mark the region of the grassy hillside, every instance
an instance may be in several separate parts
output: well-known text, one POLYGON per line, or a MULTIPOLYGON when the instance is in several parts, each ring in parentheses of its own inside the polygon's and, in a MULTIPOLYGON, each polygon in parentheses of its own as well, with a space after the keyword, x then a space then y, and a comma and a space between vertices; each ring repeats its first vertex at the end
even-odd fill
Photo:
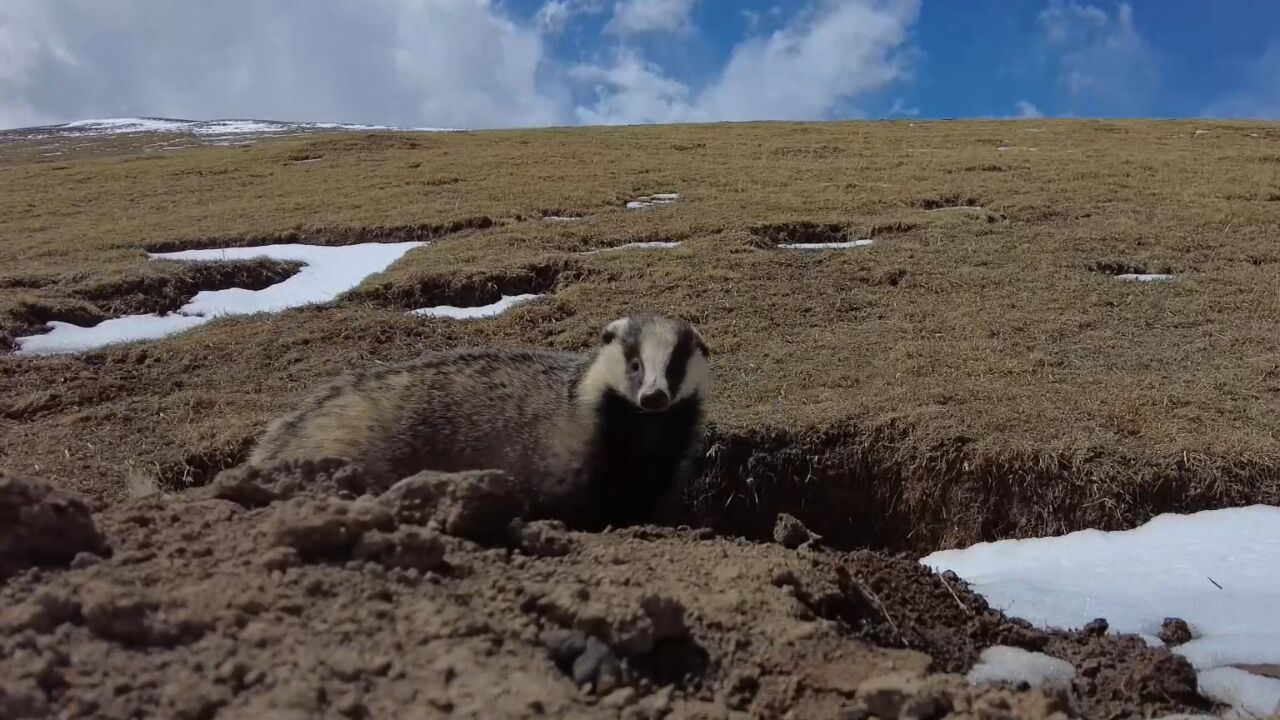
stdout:
POLYGON ((153 473, 172 483, 198 483, 237 458, 264 421, 337 371, 458 344, 527 343, 565 348, 587 348, 604 322, 630 310, 655 309, 699 322, 715 353, 714 437, 704 483, 692 494, 691 518, 749 534, 767 531, 776 509, 792 510, 838 543, 923 549, 994 537, 1137 524, 1155 513, 1280 499, 1280 124, 1038 121, 764 124, 432 134, 349 134, 262 140, 250 146, 160 150, 155 137, 13 141, 0 146, 0 342, 36 331, 50 318, 86 323, 124 313, 173 310, 199 289, 271 284, 291 270, 271 263, 202 268, 147 261, 144 250, 289 242, 349 243, 373 238, 434 240, 331 307, 222 321, 168 340, 67 358, 0 358, 0 464, 106 497, 121 496, 132 473, 153 473), (491 302, 499 293, 550 292, 551 297, 476 324, 405 316, 410 307, 491 302), (873 246, 803 254, 776 248, 778 242, 873 238, 873 246), (683 240, 679 249, 588 254, 581 251, 646 240, 683 240), (647 210, 625 210, 626 200, 657 192, 678 192, 679 202, 647 210), (1170 272, 1174 282, 1143 284, 1116 280, 1124 272, 1170 272), (546 216, 584 215, 573 222, 546 222, 546 216))

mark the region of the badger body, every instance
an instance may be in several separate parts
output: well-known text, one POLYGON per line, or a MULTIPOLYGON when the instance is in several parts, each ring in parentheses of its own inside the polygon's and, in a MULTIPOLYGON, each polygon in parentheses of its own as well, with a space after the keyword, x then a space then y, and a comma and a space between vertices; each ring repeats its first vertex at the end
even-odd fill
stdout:
POLYGON ((430 353, 404 364, 374 367, 339 378, 308 398, 298 409, 271 424, 250 455, 249 462, 260 467, 288 460, 340 458, 360 466, 369 478, 388 484, 419 471, 503 470, 528 490, 534 514, 569 520, 581 526, 623 525, 646 520, 692 470, 703 439, 704 398, 708 383, 707 348, 700 334, 688 323, 648 314, 623 317, 604 328, 594 354, 532 349, 469 349, 430 353))

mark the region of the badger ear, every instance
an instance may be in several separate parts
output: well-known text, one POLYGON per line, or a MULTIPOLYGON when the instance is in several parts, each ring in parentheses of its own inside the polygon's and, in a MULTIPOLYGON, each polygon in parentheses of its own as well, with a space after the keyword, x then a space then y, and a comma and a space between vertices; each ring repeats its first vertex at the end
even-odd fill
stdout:
POLYGON ((621 318, 610 323, 602 330, 600 337, 600 341, 602 345, 606 345, 614 341, 621 334, 628 324, 627 318, 621 318))
POLYGON ((704 356, 709 357, 711 353, 705 339, 701 333, 697 328, 690 326, 691 331, 694 339, 695 344, 698 349, 704 356))

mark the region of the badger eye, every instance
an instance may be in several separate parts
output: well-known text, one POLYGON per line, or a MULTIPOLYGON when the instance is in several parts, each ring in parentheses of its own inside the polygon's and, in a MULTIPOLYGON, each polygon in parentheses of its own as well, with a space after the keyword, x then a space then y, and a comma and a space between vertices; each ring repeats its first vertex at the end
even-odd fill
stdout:
POLYGON ((641 365, 639 359, 631 359, 628 364, 628 371, 632 373, 636 373, 640 371, 641 365))

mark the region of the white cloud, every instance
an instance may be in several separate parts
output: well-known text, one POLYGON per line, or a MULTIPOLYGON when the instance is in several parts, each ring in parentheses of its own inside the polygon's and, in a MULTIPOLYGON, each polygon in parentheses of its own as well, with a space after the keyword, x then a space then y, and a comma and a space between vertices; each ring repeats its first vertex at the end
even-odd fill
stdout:
POLYGON ((1132 6, 1122 2, 1113 15, 1096 6, 1053 0, 1038 16, 1044 51, 1057 66, 1060 85, 1073 112, 1119 115, 1140 114, 1154 93, 1158 72, 1155 56, 1149 45, 1136 29, 1132 6))
POLYGON ((659 68, 644 63, 631 53, 620 54, 612 68, 578 67, 575 77, 596 82, 597 99, 594 105, 577 109, 578 118, 587 122, 610 123, 634 122, 636 117, 666 117, 673 121, 799 120, 828 118, 838 113, 855 114, 849 103, 907 76, 906 49, 909 30, 919 15, 918 0, 818 0, 785 26, 767 36, 744 40, 733 49, 729 62, 717 78, 694 98, 688 87, 665 76, 659 68))
POLYGON ((490 0, 225 0, 214 2, 173 2, 166 0, 3 0, 0 4, 0 126, 111 116, 151 115, 200 118, 243 117, 471 127, 553 124, 568 118, 571 102, 546 72, 547 60, 538 30, 510 19, 490 0))
POLYGON ((1206 108, 1203 114, 1210 117, 1219 117, 1280 120, 1280 41, 1272 43, 1250 66, 1243 75, 1242 86, 1225 93, 1206 108))
POLYGON ((535 15, 535 19, 541 32, 548 34, 556 34, 562 32, 567 24, 572 12, 570 4, 567 0, 548 0, 539 9, 535 15))
POLYGON ((547 35, 555 35, 563 32, 575 15, 596 14, 604 10, 603 0, 546 0, 535 14, 534 19, 539 31, 547 35))
POLYGON ((621 35, 626 35, 652 32, 657 33, 681 33, 689 31, 692 26, 690 15, 697 0, 619 0, 615 6, 613 16, 605 27, 606 32, 621 35))
POLYGON ((684 84, 666 77, 658 67, 648 63, 634 52, 622 51, 611 66, 579 65, 570 70, 570 77, 579 82, 594 86, 597 100, 593 106, 577 108, 578 121, 588 124, 675 123, 702 120, 689 102, 689 88, 684 84))
POLYGON ((624 123, 770 119, 819 119, 860 114, 855 103, 909 75, 910 31, 919 13, 919 0, 812 0, 787 16, 772 10, 764 15, 770 30, 759 29, 734 46, 726 65, 709 73, 710 81, 692 88, 631 46, 634 33, 692 33, 691 14, 697 0, 545 0, 531 17, 513 17, 502 0, 226 0, 214 3, 153 0, 0 0, 0 128, 102 117, 153 116, 204 119, 228 117, 479 128, 553 125, 571 122, 624 123), (551 56, 550 36, 565 31, 579 16, 612 10, 611 31, 586 56, 606 60, 559 61, 551 56))
POLYGON ((1016 102, 1016 118, 1030 119, 1043 117, 1043 113, 1032 103, 1024 99, 1016 102))

